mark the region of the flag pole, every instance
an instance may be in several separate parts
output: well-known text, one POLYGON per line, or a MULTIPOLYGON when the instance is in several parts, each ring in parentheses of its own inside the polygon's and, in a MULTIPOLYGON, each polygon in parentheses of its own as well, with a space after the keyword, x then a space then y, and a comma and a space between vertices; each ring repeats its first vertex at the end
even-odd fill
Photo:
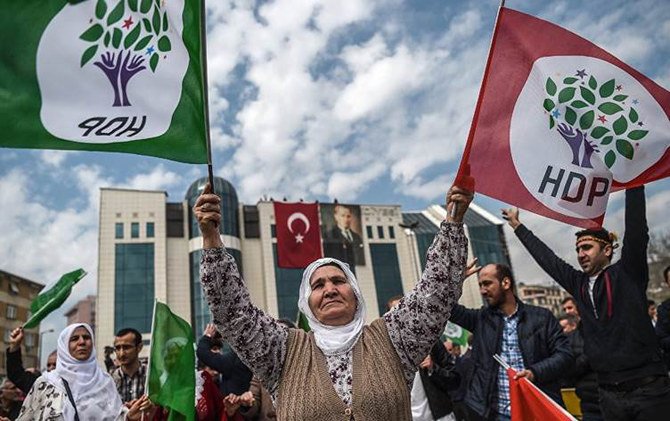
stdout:
POLYGON ((207 36, 206 31, 206 20, 207 16, 206 11, 206 0, 201 0, 200 15, 200 19, 201 23, 200 28, 201 54, 201 59, 203 74, 203 91, 204 109, 205 131, 207 150, 208 180, 213 190, 214 189, 213 170, 211 148, 210 122, 209 115, 208 77, 207 54, 207 44, 206 40, 207 36))
MULTIPOLYGON (((484 71, 476 105, 468 136, 462 158, 459 167, 456 178, 457 181, 459 176, 464 171, 469 159, 471 145, 474 138, 475 123, 478 117, 482 100, 482 94, 484 91, 490 67, 493 50, 497 39, 497 32, 501 11, 505 4, 505 0, 500 0, 500 2, 494 25, 493 34, 490 43, 484 71)), ((456 216, 458 204, 454 204, 451 211, 451 218, 456 216)))

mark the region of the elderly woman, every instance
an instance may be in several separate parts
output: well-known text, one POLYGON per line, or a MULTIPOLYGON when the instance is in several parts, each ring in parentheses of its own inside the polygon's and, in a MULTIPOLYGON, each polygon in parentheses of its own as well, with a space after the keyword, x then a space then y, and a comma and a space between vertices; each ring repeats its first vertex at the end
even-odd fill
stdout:
POLYGON ((87 323, 71 324, 63 330, 58 339, 56 368, 39 377, 33 385, 23 404, 18 420, 95 421, 140 420, 142 411, 149 407, 150 403, 146 397, 137 400, 129 409, 124 407, 111 376, 97 365, 95 350, 93 346, 93 331, 87 323))
POLYGON ((467 253, 467 242, 462 225, 462 218, 472 198, 472 193, 453 186, 447 194, 447 214, 454 215, 443 221, 435 239, 428 252, 426 267, 422 277, 413 290, 393 310, 366 326, 366 306, 355 276, 346 264, 331 258, 318 259, 305 269, 300 287, 299 308, 308 318, 312 333, 285 327, 253 305, 232 256, 226 252, 216 226, 221 221, 219 200, 208 185, 193 207, 203 236, 204 249, 201 264, 201 282, 217 327, 225 339, 262 382, 275 399, 278 420, 411 420, 410 403, 410 390, 416 370, 443 330, 452 307, 460 297, 467 253))

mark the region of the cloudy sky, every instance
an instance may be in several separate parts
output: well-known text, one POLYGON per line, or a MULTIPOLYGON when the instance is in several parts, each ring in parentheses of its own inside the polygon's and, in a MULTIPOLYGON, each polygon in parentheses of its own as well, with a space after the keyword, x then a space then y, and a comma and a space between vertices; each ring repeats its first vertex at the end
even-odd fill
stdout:
MULTIPOLYGON (((253 204, 264 194, 269 196, 382 204, 401 204, 404 210, 424 209, 428 204, 441 203, 459 164, 476 100, 497 9, 498 1, 431 0, 413 1, 389 0, 278 0, 265 2, 213 0, 208 1, 208 47, 214 171, 234 183, 242 202, 253 204)), ((181 201, 190 182, 206 174, 206 167, 132 155, 4 149, 0 155, 0 268, 46 284, 78 266, 90 272, 66 304, 66 308, 96 289, 99 189, 104 186, 166 190, 173 201, 181 201)), ((627 2, 606 0, 541 2, 516 0, 506 5, 561 25, 602 46, 664 87, 670 89, 670 3, 664 0, 627 2)), ((573 264, 572 227, 523 212, 521 219, 573 264)), ((670 179, 647 186, 648 216, 652 232, 669 230, 670 179)), ((546 277, 507 231, 516 277, 527 282, 545 282, 546 277)), ((611 197, 605 225, 622 233, 622 194, 611 197)), ((476 202, 496 215, 505 204, 479 195, 476 202)), ((42 329, 64 326, 62 314, 51 315, 42 329)), ((56 334, 46 335, 48 349, 55 342, 56 334)))

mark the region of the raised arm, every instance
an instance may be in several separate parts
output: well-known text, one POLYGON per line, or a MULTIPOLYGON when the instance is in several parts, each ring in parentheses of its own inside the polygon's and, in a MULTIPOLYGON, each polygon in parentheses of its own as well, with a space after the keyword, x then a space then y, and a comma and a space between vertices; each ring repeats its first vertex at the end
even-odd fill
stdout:
POLYGON ((203 237, 203 252, 200 270, 202 287, 213 316, 213 321, 223 338, 235 351, 239 357, 261 380, 271 393, 275 392, 285 358, 288 329, 274 319, 252 304, 247 288, 242 279, 233 257, 226 252, 217 227, 221 221, 219 197, 211 193, 209 184, 194 206, 194 212, 198 220, 203 237))
POLYGON ((625 195, 625 229, 621 254, 621 262, 628 273, 635 275, 630 278, 638 282, 643 291, 646 291, 649 278, 647 260, 647 248, 649 241, 649 236, 646 218, 646 207, 644 186, 626 190, 625 195))
POLYGON ((448 219, 442 222, 440 229, 428 251, 426 266, 421 279, 408 295, 401 300, 399 305, 384 315, 390 338, 403 365, 405 377, 410 382, 419 364, 428 354, 432 346, 443 331, 451 310, 461 296, 464 271, 466 264, 468 242, 465 236, 462 222, 463 216, 472 198, 472 193, 452 186, 447 195, 447 205, 448 219), (452 217, 451 209, 458 202, 456 214, 452 217))
POLYGON ((503 218, 506 219, 523 245, 533 258, 543 270, 572 295, 577 296, 579 285, 577 284, 578 274, 582 273, 558 257, 551 249, 520 222, 518 209, 512 208, 503 211, 503 218))

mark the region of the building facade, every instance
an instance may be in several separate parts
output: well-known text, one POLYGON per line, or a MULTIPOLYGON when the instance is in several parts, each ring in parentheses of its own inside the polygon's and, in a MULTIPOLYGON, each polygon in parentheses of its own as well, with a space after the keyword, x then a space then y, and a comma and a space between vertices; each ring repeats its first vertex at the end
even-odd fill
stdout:
MULTIPOLYGON (((202 253, 202 239, 191 209, 207 181, 204 177, 191 184, 182 202, 168 202, 165 192, 103 188, 101 192, 97 320, 98 355, 103 355, 102 348, 113 340, 114 332, 124 327, 133 327, 142 332, 146 343, 150 336, 152 311, 154 299, 167 303, 171 310, 193 325, 196 336, 200 335, 211 318, 200 284, 199 264, 202 253)), ((345 207, 352 218, 352 230, 359 239, 360 248, 356 251, 354 269, 368 308, 368 322, 384 313, 388 298, 411 290, 425 265, 425 253, 446 214, 444 207, 432 206, 424 211, 403 213, 399 205, 333 204, 320 204, 321 225, 327 256, 333 249, 329 234, 335 227, 338 213, 345 207)), ((278 268, 273 201, 263 200, 253 205, 240 204, 232 184, 216 177, 213 190, 222 197, 222 222, 219 228, 224 244, 235 259, 244 278, 254 304, 273 316, 295 320, 297 315, 298 288, 302 273, 301 269, 278 268)), ((466 214, 466 232, 471 239, 469 255, 485 262, 500 257, 509 260, 501 222, 475 205, 466 214)), ((469 307, 478 307, 482 304, 475 276, 465 282, 461 303, 469 307)))
POLYGON ((96 319, 95 314, 96 308, 96 296, 90 295, 77 302, 74 306, 64 313, 64 315, 67 319, 67 325, 75 323, 86 323, 92 327, 95 332, 96 328, 96 319))
POLYGON ((545 308, 551 311, 557 317, 562 313, 561 302, 570 295, 562 288, 558 286, 542 285, 530 285, 522 283, 517 283, 517 296, 525 303, 545 308))
MULTIPOLYGON (((0 329, 2 329, 4 346, 0 350, 0 378, 5 378, 7 371, 5 353, 8 347, 10 335, 12 330, 24 324, 31 317, 30 304, 42 289, 44 285, 10 273, 0 269, 0 329)), ((25 330, 22 353, 24 367, 39 367, 39 360, 38 356, 40 335, 39 334, 39 325, 36 328, 25 330)))

